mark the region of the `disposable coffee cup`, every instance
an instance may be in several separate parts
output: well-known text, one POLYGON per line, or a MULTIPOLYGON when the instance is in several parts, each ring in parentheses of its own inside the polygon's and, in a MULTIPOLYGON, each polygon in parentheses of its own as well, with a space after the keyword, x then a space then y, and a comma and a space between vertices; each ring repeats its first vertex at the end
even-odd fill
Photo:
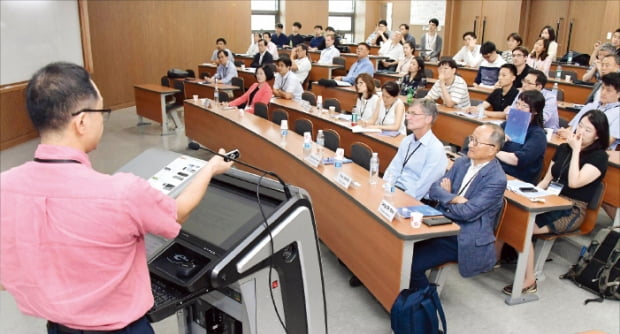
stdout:
POLYGON ((241 64, 241 69, 244 70, 245 70, 245 65, 243 64, 241 64))
POLYGON ((196 104, 198 102, 199 96, 196 94, 194 94, 193 96, 193 100, 196 104))
POLYGON ((565 81, 567 82, 571 82, 571 76, 570 75, 566 75, 565 77, 565 81))
POLYGON ((410 213, 411 221, 411 226, 414 228, 420 228, 421 226, 423 215, 422 213, 414 211, 410 213))
POLYGON ((551 141, 551 140, 553 136, 553 130, 554 132, 553 128, 545 128, 546 137, 548 142, 551 141))
POLYGON ((286 120, 281 120, 281 130, 288 130, 288 121, 286 120))

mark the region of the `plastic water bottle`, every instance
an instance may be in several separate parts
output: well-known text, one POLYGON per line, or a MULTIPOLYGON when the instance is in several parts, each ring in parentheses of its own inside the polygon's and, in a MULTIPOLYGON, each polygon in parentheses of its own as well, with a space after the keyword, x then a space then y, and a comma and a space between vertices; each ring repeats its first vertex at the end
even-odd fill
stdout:
POLYGON ((572 64, 573 58, 573 51, 569 51, 568 53, 567 62, 568 64, 572 64))
POLYGON ((379 162, 378 153, 373 151, 370 161, 369 178, 370 176, 369 182, 372 186, 373 185, 377 184, 378 175, 379 171, 379 162))
POLYGON ((391 173, 387 172, 384 176, 385 183, 384 184, 384 200, 388 202, 388 203, 392 203, 393 201, 393 197, 395 190, 395 185, 394 187, 395 179, 395 178, 391 173))
POLYGON ((324 135, 323 130, 318 130, 316 141, 317 145, 317 152, 320 158, 321 157, 322 159, 323 154, 325 139, 324 135))
POLYGON ((485 110, 483 104, 484 103, 479 103, 477 107, 477 118, 479 119, 483 119, 485 116, 485 110))
POLYGON ((219 104, 219 89, 217 85, 217 79, 215 79, 215 87, 214 96, 214 100, 216 104, 219 104))
POLYGON ((337 169, 341 168, 343 164, 344 153, 344 149, 342 148, 337 148, 336 153, 334 157, 334 167, 337 169))
POLYGON ((558 84, 556 81, 553 85, 552 90, 553 95, 557 98, 558 97, 558 93, 559 87, 558 89, 558 84))
POLYGON ((562 69, 561 65, 558 65, 556 69, 556 80, 561 80, 562 69))
POLYGON ((413 102, 413 90, 410 86, 407 93, 407 103, 410 104, 413 102))
POLYGON ((351 120, 351 126, 356 126, 358 122, 359 116, 357 110, 358 109, 354 107, 352 111, 351 120))
POLYGON ((287 141, 288 129, 288 121, 286 120, 282 120, 281 123, 281 145, 285 146, 287 141))
POLYGON ((321 95, 320 94, 317 98, 317 108, 319 112, 322 112, 323 110, 323 103, 322 105, 323 99, 321 95))
POLYGON ((311 154, 312 150, 312 141, 311 134, 309 131, 305 131, 307 132, 304 132, 303 153, 303 155, 306 159, 311 154))

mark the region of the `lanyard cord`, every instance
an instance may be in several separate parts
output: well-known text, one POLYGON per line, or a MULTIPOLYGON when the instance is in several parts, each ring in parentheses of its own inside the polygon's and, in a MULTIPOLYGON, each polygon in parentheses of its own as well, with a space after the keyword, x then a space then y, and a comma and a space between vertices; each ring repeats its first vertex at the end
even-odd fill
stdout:
POLYGON ((408 147, 407 152, 405 155, 406 159, 404 161, 402 165, 402 169, 404 169, 404 168, 410 159, 414 154, 420 147, 422 143, 420 142, 418 142, 418 144, 411 154, 409 154, 411 147, 412 142, 410 142, 408 147))
POLYGON ((41 163, 74 163, 81 164, 81 162, 77 160, 71 159, 44 159, 34 157, 33 161, 41 163))

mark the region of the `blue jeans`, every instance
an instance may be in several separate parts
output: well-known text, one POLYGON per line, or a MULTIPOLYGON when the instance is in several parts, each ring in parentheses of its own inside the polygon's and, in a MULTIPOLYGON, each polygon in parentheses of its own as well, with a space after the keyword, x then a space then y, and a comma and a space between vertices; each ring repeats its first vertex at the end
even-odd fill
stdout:
POLYGON ((100 333, 102 334, 106 333, 115 334, 154 334, 152 327, 146 316, 145 316, 123 328, 118 330, 102 331, 78 330, 73 329, 60 325, 53 323, 48 321, 47 328, 48 334, 96 334, 100 333))
POLYGON ((416 291, 430 285, 426 276, 425 271, 448 262, 454 262, 458 261, 458 241, 457 236, 449 236, 426 240, 415 244, 412 264, 410 284, 410 289, 416 291))

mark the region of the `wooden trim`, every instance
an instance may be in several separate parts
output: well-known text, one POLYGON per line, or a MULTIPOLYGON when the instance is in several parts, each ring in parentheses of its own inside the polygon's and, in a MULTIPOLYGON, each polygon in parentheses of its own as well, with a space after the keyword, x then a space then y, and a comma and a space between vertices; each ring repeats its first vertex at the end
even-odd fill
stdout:
POLYGON ((81 35, 82 49, 84 67, 90 74, 94 73, 94 69, 91 44, 90 27, 88 12, 88 4, 87 0, 78 0, 78 8, 79 14, 81 35))
POLYGON ((2 85, 0 87, 0 94, 7 93, 18 90, 25 90, 26 87, 29 81, 22 81, 20 82, 2 85))

